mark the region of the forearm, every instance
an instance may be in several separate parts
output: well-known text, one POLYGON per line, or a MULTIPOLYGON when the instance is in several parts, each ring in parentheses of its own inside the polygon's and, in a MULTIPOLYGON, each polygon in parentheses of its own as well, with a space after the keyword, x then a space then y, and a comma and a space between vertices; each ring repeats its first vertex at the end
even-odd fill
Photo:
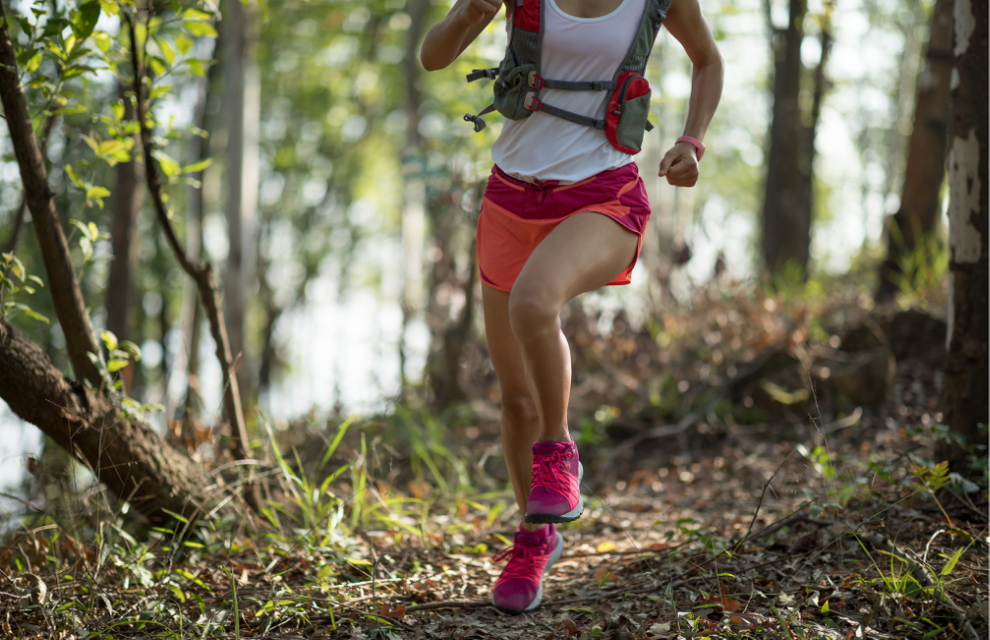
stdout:
POLYGON ((683 135, 689 136, 703 140, 720 100, 723 84, 724 65, 721 56, 716 52, 715 56, 709 61, 702 65, 695 65, 692 72, 692 87, 683 135))
POLYGON ((428 71, 443 69, 456 59, 466 45, 464 41, 472 26, 466 22, 464 15, 455 8, 448 16, 431 28, 425 38, 421 49, 420 56, 423 67, 428 71))

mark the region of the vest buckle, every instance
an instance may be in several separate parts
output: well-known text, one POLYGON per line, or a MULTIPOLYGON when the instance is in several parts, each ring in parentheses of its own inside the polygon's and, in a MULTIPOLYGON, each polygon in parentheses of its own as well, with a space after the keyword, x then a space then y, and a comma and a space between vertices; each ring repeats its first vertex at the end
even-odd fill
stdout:
POLYGON ((536 97, 534 93, 530 92, 526 96, 524 103, 525 108, 535 112, 542 110, 543 103, 538 99, 536 97))

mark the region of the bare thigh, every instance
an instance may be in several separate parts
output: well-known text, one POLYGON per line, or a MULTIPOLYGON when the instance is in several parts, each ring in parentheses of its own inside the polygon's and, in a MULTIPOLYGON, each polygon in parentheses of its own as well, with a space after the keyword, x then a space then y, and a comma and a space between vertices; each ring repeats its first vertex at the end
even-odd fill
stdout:
POLYGON ((510 307, 521 302, 541 304, 545 308, 556 307, 555 314, 570 299, 582 293, 605 286, 626 269, 634 258, 639 239, 637 235, 604 214, 585 212, 569 218, 556 227, 534 250, 513 286, 510 307))

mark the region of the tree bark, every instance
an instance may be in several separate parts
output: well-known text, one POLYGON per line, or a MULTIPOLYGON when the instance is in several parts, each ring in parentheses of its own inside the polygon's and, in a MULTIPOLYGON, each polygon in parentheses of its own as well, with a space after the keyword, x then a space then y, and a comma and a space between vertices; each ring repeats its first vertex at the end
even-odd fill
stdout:
POLYGON ((255 17, 253 11, 238 0, 228 0, 223 22, 224 96, 228 134, 226 158, 227 178, 227 196, 225 210, 228 227, 229 249, 224 280, 224 296, 226 307, 226 321, 231 351, 235 358, 235 369, 243 399, 250 396, 251 371, 245 350, 245 318, 249 277, 254 273, 252 255, 258 185, 258 127, 260 104, 257 64, 255 58, 255 17))
MULTIPOLYGON (((107 328, 120 340, 130 339, 130 313, 134 300, 133 282, 131 276, 137 264, 138 245, 134 231, 138 214, 145 195, 143 184, 144 177, 142 164, 133 158, 129 162, 118 163, 114 169, 116 180, 111 203, 112 218, 111 229, 111 240, 113 253, 106 293, 107 328)), ((133 389, 135 363, 131 363, 120 372, 125 394, 130 395, 133 389)), ((125 95, 125 88, 122 84, 117 91, 124 100, 124 121, 134 121, 134 105, 125 95)))
POLYGON ((770 17, 770 0, 764 0, 766 17, 773 41, 774 73, 772 120, 770 134, 762 223, 762 251, 766 269, 773 275, 780 275, 787 269, 794 269, 802 279, 807 273, 810 250, 810 235, 813 199, 813 166, 815 154, 815 132, 826 85, 825 68, 831 44, 831 38, 827 21, 822 27, 821 40, 822 54, 814 75, 813 99, 810 114, 802 111, 799 99, 804 68, 800 55, 807 9, 806 0, 789 0, 788 25, 783 29, 775 27, 770 17))
MULTIPOLYGON (((988 104, 988 17, 985 7, 967 0, 954 0, 954 61, 950 112, 948 166, 950 195, 949 216, 949 278, 950 296, 947 347, 943 393, 943 420, 968 445, 986 444, 986 433, 981 433, 979 425, 988 423, 988 288, 988 104)), ((936 446, 936 458, 948 460, 957 467, 966 461, 966 447, 955 443, 943 441, 936 446)))
POLYGON ((56 313, 66 339, 67 350, 77 378, 87 380, 98 389, 102 383, 101 374, 88 355, 100 353, 89 319, 77 276, 72 265, 67 241, 56 211, 54 199, 48 184, 46 164, 32 127, 3 8, 0 6, 0 94, 11 141, 18 163, 28 209, 31 213, 43 260, 56 313))
POLYGON ((949 86, 952 67, 953 0, 936 0, 931 16, 928 45, 919 84, 913 127, 909 144, 900 208, 887 222, 887 255, 880 269, 880 282, 876 297, 880 301, 888 300, 897 292, 904 277, 913 277, 913 271, 905 273, 903 269, 905 259, 932 234, 937 225, 941 208, 939 198, 944 177, 950 90, 949 86))
POLYGON ((89 468, 114 494, 154 521, 164 521, 170 519, 164 509, 192 518, 210 508, 215 501, 207 492, 202 475, 189 460, 162 440, 151 427, 137 420, 121 418, 119 408, 112 405, 106 398, 76 382, 67 379, 38 347, 0 318, 0 396, 18 417, 35 425, 89 468))

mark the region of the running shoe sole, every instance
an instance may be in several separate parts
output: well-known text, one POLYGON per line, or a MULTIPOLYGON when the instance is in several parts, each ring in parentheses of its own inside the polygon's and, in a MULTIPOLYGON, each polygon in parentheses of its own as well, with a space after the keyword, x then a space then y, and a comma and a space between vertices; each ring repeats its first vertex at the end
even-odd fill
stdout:
POLYGON ((528 607, 522 610, 513 609, 502 607, 496 604, 492 598, 492 604, 495 608, 503 612, 513 615, 518 615, 531 612, 538 608, 541 602, 543 594, 543 587, 542 578, 548 573, 551 568, 560 558, 563 552, 564 545, 563 536, 557 531, 557 545, 543 569, 541 576, 540 585, 535 597, 528 607))
MULTIPOLYGON (((524 522, 531 524, 546 524, 550 523, 557 524, 562 524, 575 521, 580 518, 584 511, 583 499, 579 492, 579 499, 575 508, 567 513, 560 515, 547 513, 527 514, 524 517, 524 522)), ((580 492, 580 486, 583 479, 583 466, 579 461, 579 470, 578 483, 580 492)))

